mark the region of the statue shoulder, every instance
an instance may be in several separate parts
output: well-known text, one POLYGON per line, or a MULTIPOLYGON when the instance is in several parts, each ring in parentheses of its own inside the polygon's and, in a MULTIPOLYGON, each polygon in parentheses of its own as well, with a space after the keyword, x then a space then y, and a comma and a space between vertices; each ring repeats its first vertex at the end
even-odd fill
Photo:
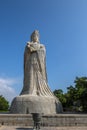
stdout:
POLYGON ((25 48, 31 48, 29 47, 33 45, 33 42, 30 42, 28 41, 25 48))
POLYGON ((43 44, 40 44, 41 49, 42 48, 46 48, 45 47, 43 44))
POLYGON ((34 44, 33 43, 28 41, 26 46, 34 44))

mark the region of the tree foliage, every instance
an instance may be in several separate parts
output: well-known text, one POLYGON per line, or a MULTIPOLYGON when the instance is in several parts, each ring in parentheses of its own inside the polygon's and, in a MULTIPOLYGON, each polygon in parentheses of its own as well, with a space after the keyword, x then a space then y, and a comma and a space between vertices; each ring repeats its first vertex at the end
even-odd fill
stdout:
POLYGON ((63 90, 59 89, 60 90, 56 90, 53 92, 56 97, 58 97, 63 106, 64 108, 66 104, 66 98, 64 94, 63 95, 63 90))
POLYGON ((60 90, 55 90, 54 93, 55 96, 58 97, 62 104, 64 109, 66 108, 70 110, 81 111, 87 111, 87 77, 76 77, 75 82, 74 80, 75 86, 71 86, 67 87, 67 93, 63 93, 63 91, 59 89, 60 90))
POLYGON ((0 96, 0 111, 7 111, 9 107, 9 103, 1 94, 0 96))
POLYGON ((79 100, 80 104, 82 107, 83 111, 87 111, 87 77, 83 77, 79 78, 77 76, 76 79, 74 82, 75 82, 75 86, 77 93, 77 100, 79 100))

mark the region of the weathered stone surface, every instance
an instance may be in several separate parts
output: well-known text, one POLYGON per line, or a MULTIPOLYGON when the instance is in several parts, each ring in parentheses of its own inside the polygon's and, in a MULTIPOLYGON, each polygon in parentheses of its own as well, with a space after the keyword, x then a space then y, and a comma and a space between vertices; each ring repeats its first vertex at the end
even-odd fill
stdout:
MULTIPOLYGON (((87 130, 87 127, 83 127, 85 126, 81 127, 42 127, 41 130, 87 130)), ((3 126, 0 130, 32 130, 32 127, 27 126, 23 127, 17 126, 3 126)))
POLYGON ((46 53, 45 46, 39 42, 39 35, 38 31, 34 31, 31 36, 31 42, 28 42, 25 48, 24 57, 24 77, 23 88, 21 92, 20 96, 19 96, 15 98, 14 99, 11 106, 10 112, 13 113, 36 113, 36 112, 40 113, 51 114, 58 113, 62 112, 62 106, 59 100, 56 99, 56 98, 51 91, 48 85, 47 79, 46 68, 46 53))
POLYGON ((32 113, 40 113, 49 114, 53 113, 51 114, 56 114, 56 112, 60 113, 61 112, 61 108, 59 103, 54 97, 48 96, 38 96, 26 95, 22 95, 17 97, 13 100, 11 111, 11 113, 18 113, 22 114, 20 113, 24 114, 27 113, 25 114, 32 113))
MULTIPOLYGON (((65 127, 71 127, 69 126, 74 127, 76 126, 81 127, 79 126, 83 127, 83 126, 87 128, 87 115, 85 114, 52 114, 54 115, 48 114, 50 115, 43 115, 41 119, 41 126, 45 127, 47 126, 51 126, 52 129, 54 127, 52 126, 59 127, 63 127, 67 128, 65 127)), ((12 125, 15 126, 21 126, 19 127, 28 126, 33 126, 33 122, 32 115, 30 114, 0 114, 0 124, 12 126, 12 125)), ((66 129, 69 130, 71 129, 66 129)), ((76 130, 78 129, 73 129, 76 130)), ((82 128, 81 130, 83 130, 82 128)))

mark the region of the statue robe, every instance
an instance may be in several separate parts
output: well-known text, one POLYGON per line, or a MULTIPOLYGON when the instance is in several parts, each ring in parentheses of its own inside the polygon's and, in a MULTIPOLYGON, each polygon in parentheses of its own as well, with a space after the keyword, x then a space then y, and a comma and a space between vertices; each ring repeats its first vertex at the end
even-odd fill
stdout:
POLYGON ((21 95, 28 94, 34 95, 45 96, 53 96, 53 94, 49 88, 47 81, 46 66, 46 51, 44 45, 43 45, 39 43, 32 43, 30 42, 29 48, 28 45, 26 46, 24 54, 24 79, 23 88, 21 94, 21 95))

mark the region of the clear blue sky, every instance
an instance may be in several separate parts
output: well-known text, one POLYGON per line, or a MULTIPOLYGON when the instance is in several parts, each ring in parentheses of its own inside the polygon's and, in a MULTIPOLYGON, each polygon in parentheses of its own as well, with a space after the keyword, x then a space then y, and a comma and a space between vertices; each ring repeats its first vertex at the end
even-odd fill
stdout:
POLYGON ((30 36, 32 32, 36 29, 39 30, 40 34, 40 42, 45 45, 46 49, 46 60, 48 79, 48 83, 51 89, 51 90, 60 89, 64 90, 65 93, 67 87, 74 84, 73 83, 73 82, 76 76, 87 76, 87 0, 0 0, 0 94, 6 95, 9 101, 14 95, 18 95, 21 91, 23 84, 23 55, 26 42, 30 40, 30 36), (15 93, 10 97, 9 97, 11 92, 15 93))

